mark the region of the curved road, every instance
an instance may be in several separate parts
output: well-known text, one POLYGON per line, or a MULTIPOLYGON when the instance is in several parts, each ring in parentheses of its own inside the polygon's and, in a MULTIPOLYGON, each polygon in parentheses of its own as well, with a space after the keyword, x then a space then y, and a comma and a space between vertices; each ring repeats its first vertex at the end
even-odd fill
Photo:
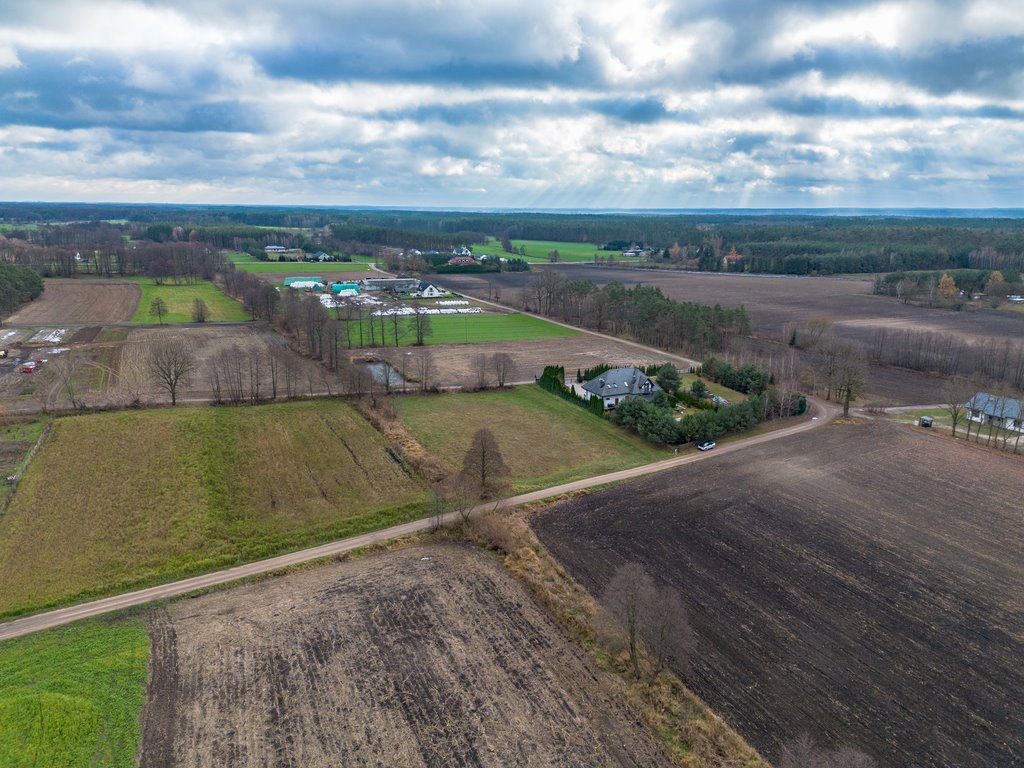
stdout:
MULTIPOLYGON (((69 623, 74 621, 189 593, 194 591, 248 577, 265 574, 308 561, 337 555, 378 543, 430 529, 434 526, 434 518, 426 518, 330 543, 211 573, 30 616, 0 624, 0 641, 69 623)), ((690 453, 654 463, 584 479, 478 506, 470 514, 476 514, 487 509, 512 507, 600 485, 644 476, 708 459, 718 454, 729 453, 783 438, 825 425, 841 413, 839 408, 814 398, 808 398, 814 415, 794 425, 724 444, 711 453, 690 453)), ((445 515, 444 524, 456 522, 459 513, 454 512, 445 515)))

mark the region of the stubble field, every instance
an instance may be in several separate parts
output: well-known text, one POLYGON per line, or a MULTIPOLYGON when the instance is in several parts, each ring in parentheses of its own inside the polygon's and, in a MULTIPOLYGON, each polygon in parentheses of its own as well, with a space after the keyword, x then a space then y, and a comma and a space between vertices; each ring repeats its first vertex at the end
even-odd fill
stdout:
POLYGON ((219 765, 324 767, 329 766, 656 766, 668 764, 657 746, 607 687, 612 684, 577 644, 567 639, 497 561, 477 551, 452 545, 432 545, 375 555, 173 604, 152 621, 153 648, 148 701, 143 720, 141 764, 153 768, 219 765))
POLYGON ((555 505, 534 520, 538 536, 581 582, 597 594, 620 563, 639 560, 660 580, 680 590, 700 639, 686 682, 769 759, 778 757, 780 744, 806 730, 826 745, 854 745, 887 767, 1010 766, 1024 762, 1024 673, 1019 660, 1024 657, 1024 508, 1020 494, 1021 460, 905 427, 880 423, 834 425, 775 444, 728 455, 555 505))
POLYGON ((8 319, 6 323, 18 325, 46 325, 130 322, 140 302, 141 291, 138 284, 126 281, 104 280, 46 279, 44 283, 44 292, 39 298, 26 305, 8 319))

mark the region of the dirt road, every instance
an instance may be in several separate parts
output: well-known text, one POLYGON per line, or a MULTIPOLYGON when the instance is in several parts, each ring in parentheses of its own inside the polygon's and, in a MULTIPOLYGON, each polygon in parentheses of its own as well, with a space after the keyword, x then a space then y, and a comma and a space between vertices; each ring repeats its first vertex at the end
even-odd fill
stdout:
MULTIPOLYGON (((433 518, 426 518, 354 537, 211 573, 30 616, 0 624, 0 641, 32 633, 78 620, 181 595, 244 578, 271 573, 301 563, 334 556, 386 541, 428 530, 435 524, 433 518)), ((835 406, 815 399, 809 401, 814 415, 790 426, 723 444, 713 454, 689 453, 667 460, 585 479, 504 499, 497 504, 498 508, 512 507, 598 486, 653 474, 700 461, 710 456, 733 452, 811 430, 823 425, 835 418, 841 412, 835 406)), ((444 520, 444 524, 455 523, 459 513, 449 513, 444 520)), ((475 508, 474 513, 495 508, 494 502, 475 508)))

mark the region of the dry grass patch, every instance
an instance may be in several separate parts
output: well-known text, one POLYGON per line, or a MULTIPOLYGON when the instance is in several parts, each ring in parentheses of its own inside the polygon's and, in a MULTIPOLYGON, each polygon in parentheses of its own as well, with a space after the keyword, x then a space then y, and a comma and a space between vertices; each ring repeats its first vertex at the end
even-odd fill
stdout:
POLYGON ((541 488, 663 459, 666 452, 590 413, 558 398, 532 384, 499 391, 403 397, 395 399, 397 413, 424 447, 452 468, 459 468, 475 431, 484 425, 493 432, 512 475, 514 490, 520 492, 541 488))
POLYGON ((59 419, 29 469, 0 524, 0 614, 22 612, 91 595, 165 581, 395 524, 422 515, 427 486, 389 447, 383 437, 346 403, 321 401, 242 408, 186 408, 104 414, 59 419))

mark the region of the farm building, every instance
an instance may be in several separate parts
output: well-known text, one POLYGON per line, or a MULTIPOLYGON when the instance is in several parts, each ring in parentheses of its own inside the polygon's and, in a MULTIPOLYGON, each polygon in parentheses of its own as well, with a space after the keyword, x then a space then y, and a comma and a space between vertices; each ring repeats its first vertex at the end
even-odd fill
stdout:
POLYGON ((479 264, 472 256, 462 255, 457 255, 448 260, 447 265, 450 266, 466 266, 479 264))
POLYGON ((360 287, 358 283, 350 282, 336 282, 331 285, 330 289, 333 294, 340 296, 347 296, 358 295, 360 292, 360 287))
POLYGON ((587 399, 597 397, 603 398, 605 409, 612 409, 624 398, 630 396, 638 396, 649 400, 661 389, 651 378, 635 367, 611 369, 582 384, 582 390, 587 393, 587 399))
POLYGON ((293 277, 286 277, 283 282, 284 286, 292 289, 301 290, 307 289, 320 291, 323 290, 325 283, 322 278, 309 276, 297 276, 293 277))
POLYGON ((384 292, 407 293, 417 290, 419 284, 419 280, 415 278, 367 278, 362 281, 363 290, 367 292, 384 292))
POLYGON ((984 392, 977 392, 965 405, 970 420, 985 425, 990 425, 1024 433, 1024 401, 999 396, 984 392))
POLYGON ((280 254, 288 252, 288 250, 286 247, 278 245, 267 245, 264 249, 265 253, 270 254, 280 254))

